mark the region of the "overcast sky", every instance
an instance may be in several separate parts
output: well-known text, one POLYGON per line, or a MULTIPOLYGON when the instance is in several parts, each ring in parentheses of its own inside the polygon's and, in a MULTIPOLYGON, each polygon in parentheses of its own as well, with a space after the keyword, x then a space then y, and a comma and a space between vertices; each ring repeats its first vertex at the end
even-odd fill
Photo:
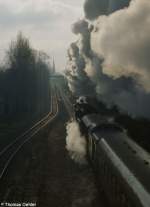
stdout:
POLYGON ((56 60, 56 64, 60 69, 64 69, 66 61, 66 52, 69 45, 75 38, 71 31, 71 25, 78 19, 83 17, 83 4, 84 0, 0 0, 0 57, 2 58, 11 40, 15 38, 18 31, 22 31, 30 40, 32 46, 36 49, 45 51, 49 55, 54 55, 56 60))

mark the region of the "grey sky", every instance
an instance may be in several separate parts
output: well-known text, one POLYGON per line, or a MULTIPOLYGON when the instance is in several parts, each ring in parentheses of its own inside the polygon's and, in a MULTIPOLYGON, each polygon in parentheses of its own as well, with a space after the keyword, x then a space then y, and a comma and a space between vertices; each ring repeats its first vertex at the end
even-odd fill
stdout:
POLYGON ((30 40, 34 48, 45 51, 50 55, 54 55, 55 57, 57 66, 61 69, 64 69, 66 61, 66 52, 69 45, 75 38, 71 31, 71 25, 78 19, 83 17, 83 4, 84 0, 10 0, 0 0, 0 34, 1 38, 0 45, 0 55, 2 59, 4 52, 8 47, 10 41, 15 38, 18 31, 22 31, 30 40))

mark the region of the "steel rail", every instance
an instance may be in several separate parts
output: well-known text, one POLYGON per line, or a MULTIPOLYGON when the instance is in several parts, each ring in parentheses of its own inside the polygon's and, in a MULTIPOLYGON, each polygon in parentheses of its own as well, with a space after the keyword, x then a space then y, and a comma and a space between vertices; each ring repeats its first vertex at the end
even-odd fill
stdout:
MULTIPOLYGON (((32 127, 27 130, 22 134, 20 135, 14 140, 5 147, 4 148, 4 149, 0 151, 0 158, 5 152, 6 151, 14 144, 20 139, 25 136, 30 132, 31 132, 31 130, 35 129, 35 127, 39 125, 39 124, 45 120, 51 115, 52 111, 52 102, 53 101, 51 101, 50 112, 39 121, 32 126, 32 127)), ((51 95, 51 100, 52 100, 52 94, 51 95)))
POLYGON ((29 129, 24 133, 20 136, 18 137, 4 149, 0 152, 0 156, 1 160, 8 152, 8 157, 5 162, 5 157, 4 160, 4 164, 2 168, 1 170, 0 168, 0 180, 3 178, 4 174, 8 168, 11 162, 17 153, 28 141, 32 139, 32 137, 36 134, 48 124, 53 121, 56 117, 59 111, 58 103, 58 99, 56 95, 56 94, 52 96, 51 97, 51 111, 41 120, 37 122, 34 126, 29 129), (9 152, 11 149, 12 151, 9 156, 9 152), (56 106, 56 110, 55 108, 56 106), (13 148, 14 146, 14 150, 13 148))

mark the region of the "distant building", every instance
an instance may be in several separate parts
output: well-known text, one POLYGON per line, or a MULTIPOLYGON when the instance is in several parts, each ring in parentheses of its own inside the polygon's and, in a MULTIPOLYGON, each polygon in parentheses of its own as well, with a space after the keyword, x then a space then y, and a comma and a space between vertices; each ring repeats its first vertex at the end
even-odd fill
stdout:
POLYGON ((52 74, 55 74, 56 72, 56 68, 54 59, 53 59, 52 72, 52 74))

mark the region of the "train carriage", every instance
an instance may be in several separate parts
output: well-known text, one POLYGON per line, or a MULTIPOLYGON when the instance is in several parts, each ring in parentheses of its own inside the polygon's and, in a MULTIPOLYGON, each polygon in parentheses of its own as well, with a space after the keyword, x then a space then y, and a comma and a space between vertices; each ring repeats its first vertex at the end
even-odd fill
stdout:
POLYGON ((97 174, 99 180, 103 187, 105 194, 107 197, 111 206, 117 207, 150 207, 150 158, 149 154, 130 139, 127 135, 125 130, 119 125, 114 122, 111 118, 107 117, 103 117, 99 114, 89 109, 90 113, 86 113, 88 107, 92 109, 87 102, 84 110, 85 103, 79 104, 78 102, 78 110, 76 113, 76 118, 81 128, 82 133, 86 136, 88 145, 87 152, 88 158, 93 167, 97 174), (78 116, 80 110, 85 113, 83 113, 78 116))

